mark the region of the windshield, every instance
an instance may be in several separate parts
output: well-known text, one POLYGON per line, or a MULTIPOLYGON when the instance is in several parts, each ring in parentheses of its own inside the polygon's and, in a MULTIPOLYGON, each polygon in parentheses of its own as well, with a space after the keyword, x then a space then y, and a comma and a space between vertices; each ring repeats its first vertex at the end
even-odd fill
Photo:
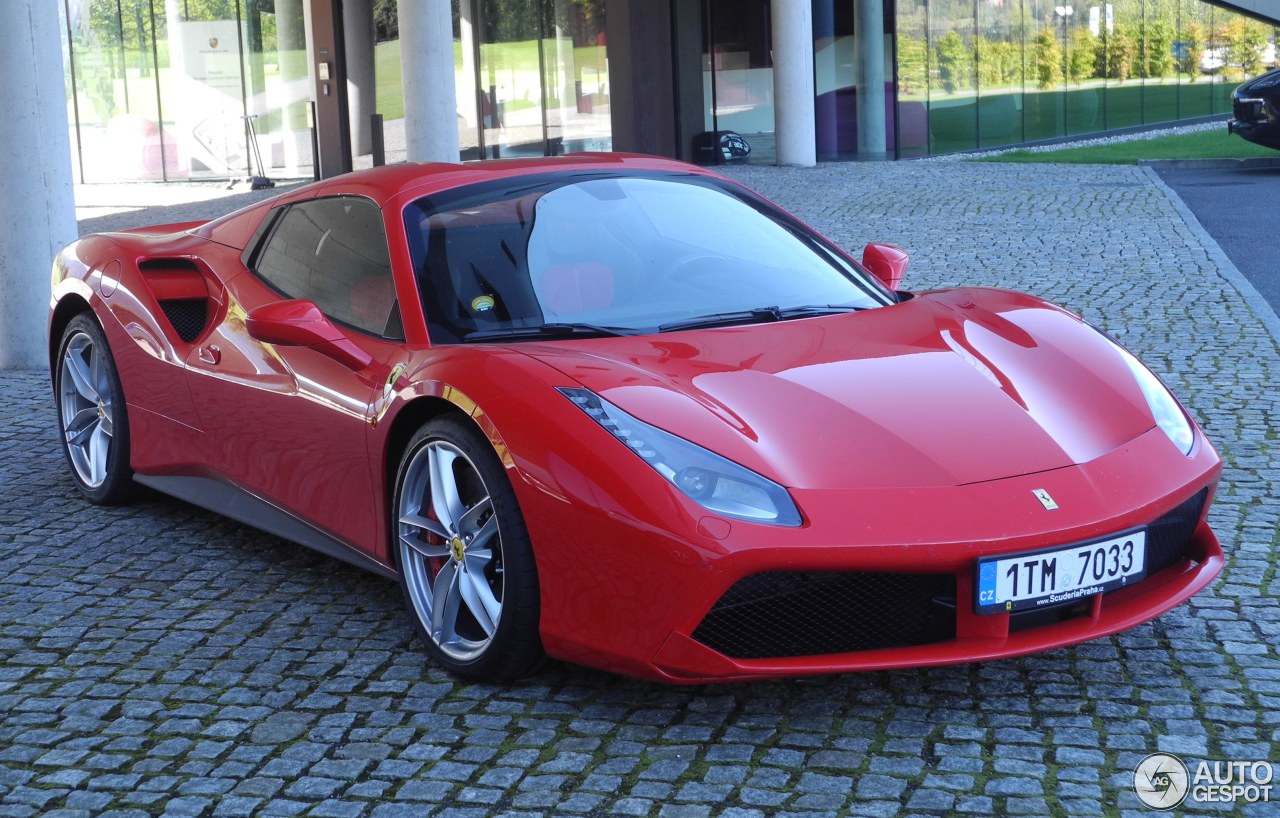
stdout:
POLYGON ((486 184, 421 199, 406 209, 406 225, 431 338, 434 343, 550 337, 561 330, 578 335, 584 328, 604 334, 629 334, 695 326, 701 317, 712 318, 714 326, 819 314, 891 304, 894 296, 800 225, 749 194, 710 178, 691 176, 615 176, 558 174, 486 184), (798 307, 821 308, 789 313, 798 307))

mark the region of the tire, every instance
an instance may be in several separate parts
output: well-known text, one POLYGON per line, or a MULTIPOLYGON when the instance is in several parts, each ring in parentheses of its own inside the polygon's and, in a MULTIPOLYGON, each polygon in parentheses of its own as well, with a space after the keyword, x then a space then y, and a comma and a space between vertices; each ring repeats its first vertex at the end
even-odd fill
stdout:
POLYGON ((451 673, 469 679, 492 682, 509 681, 532 672, 544 659, 538 628, 540 606, 537 573, 527 529, 503 467, 488 440, 466 419, 447 415, 427 423, 410 439, 399 465, 391 507, 391 525, 402 589, 417 630, 433 658, 451 673))
POLYGON ((92 503, 102 505, 122 504, 131 498, 134 487, 130 465, 130 443, 127 408, 120 381, 105 335, 90 312, 75 317, 64 330, 54 370, 54 393, 58 414, 61 446, 77 488, 92 503))

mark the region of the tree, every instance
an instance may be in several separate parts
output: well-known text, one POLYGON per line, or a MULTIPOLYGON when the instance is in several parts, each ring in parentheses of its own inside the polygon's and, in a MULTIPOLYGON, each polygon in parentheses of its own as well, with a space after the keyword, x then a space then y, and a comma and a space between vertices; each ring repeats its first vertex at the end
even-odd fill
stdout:
POLYGON ((1179 70, 1189 75, 1190 82, 1194 82, 1201 74, 1201 57, 1205 44, 1205 30, 1199 23, 1191 23, 1184 27, 1182 38, 1182 46, 1178 62, 1179 70))
POLYGON ((1001 40, 994 41, 981 37, 976 37, 973 42, 977 60, 979 84, 985 87, 998 87, 1007 86, 1017 81, 1020 71, 1020 53, 1013 43, 1001 40))
POLYGON ((898 71, 902 94, 922 93, 927 87, 928 57, 927 41, 923 38, 918 38, 905 34, 899 33, 897 39, 898 71))
POLYGON ((1145 29, 1146 41, 1144 75, 1149 78, 1165 78, 1175 75, 1175 64, 1173 50, 1175 31, 1173 25, 1164 21, 1150 22, 1145 29))
POLYGON ((1228 64, 1240 67, 1245 76, 1249 77, 1259 73, 1262 62, 1262 53, 1268 42, 1268 27, 1259 22, 1241 17, 1235 17, 1226 25, 1226 40, 1228 48, 1228 64))
POLYGON ((399 39, 398 24, 398 7, 397 0, 374 0, 373 8, 375 40, 380 42, 399 39))
POLYGON ((973 54, 956 31, 952 30, 939 39, 935 47, 939 77, 946 92, 953 93, 962 87, 971 89, 974 63, 973 54))
POLYGON ((1035 55, 1036 77, 1040 90, 1054 90, 1060 87, 1062 80, 1062 52, 1055 30, 1051 28, 1045 28, 1040 30, 1035 39, 1035 55))
POLYGON ((1124 82, 1132 76, 1138 53, 1139 40, 1128 26, 1116 26, 1114 32, 1106 38, 1106 77, 1124 82))
POLYGON ((1068 48, 1067 64, 1068 80, 1078 85, 1095 76, 1097 72, 1097 61, 1100 42, 1087 27, 1074 27, 1071 32, 1068 48))

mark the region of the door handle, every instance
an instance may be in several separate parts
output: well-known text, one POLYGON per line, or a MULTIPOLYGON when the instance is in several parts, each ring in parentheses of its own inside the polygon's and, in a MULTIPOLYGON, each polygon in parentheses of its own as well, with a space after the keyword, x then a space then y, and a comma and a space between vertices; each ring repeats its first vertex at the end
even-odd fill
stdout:
POLYGON ((201 362, 210 365, 216 365, 220 362, 221 356, 220 348, 216 345, 211 345, 207 347, 200 347, 198 350, 198 357, 201 362))

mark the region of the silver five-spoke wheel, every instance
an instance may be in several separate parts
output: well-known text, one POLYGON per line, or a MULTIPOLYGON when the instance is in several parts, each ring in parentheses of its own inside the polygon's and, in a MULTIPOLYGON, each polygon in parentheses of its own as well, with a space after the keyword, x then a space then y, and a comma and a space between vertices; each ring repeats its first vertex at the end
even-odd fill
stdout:
POLYGON ((114 411, 112 390, 103 361, 103 355, 92 338, 82 331, 72 335, 66 343, 60 363, 59 382, 59 407, 63 432, 72 465, 80 480, 91 489, 101 486, 106 479, 114 426, 114 411))
POLYGON ((127 412, 119 377, 104 334, 91 313, 85 312, 72 319, 63 332, 54 365, 54 386, 63 448, 77 487, 92 502, 102 504, 120 503, 130 498, 132 483, 129 456, 129 432, 127 412))
POLYGON ((420 448, 409 463, 400 499, 399 534, 402 564, 412 601, 422 619, 429 623, 430 637, 444 653, 463 662, 474 658, 487 648, 495 633, 502 614, 503 580, 498 522, 493 512, 492 502, 474 465, 461 450, 449 442, 433 441, 420 448))
POLYGON ((403 588, 417 625, 434 656, 453 672, 473 678, 503 680, 527 673, 542 655, 537 632, 538 602, 536 576, 528 536, 509 483, 491 445, 468 420, 445 416, 424 426, 411 440, 401 461, 392 508, 392 524, 403 588))

